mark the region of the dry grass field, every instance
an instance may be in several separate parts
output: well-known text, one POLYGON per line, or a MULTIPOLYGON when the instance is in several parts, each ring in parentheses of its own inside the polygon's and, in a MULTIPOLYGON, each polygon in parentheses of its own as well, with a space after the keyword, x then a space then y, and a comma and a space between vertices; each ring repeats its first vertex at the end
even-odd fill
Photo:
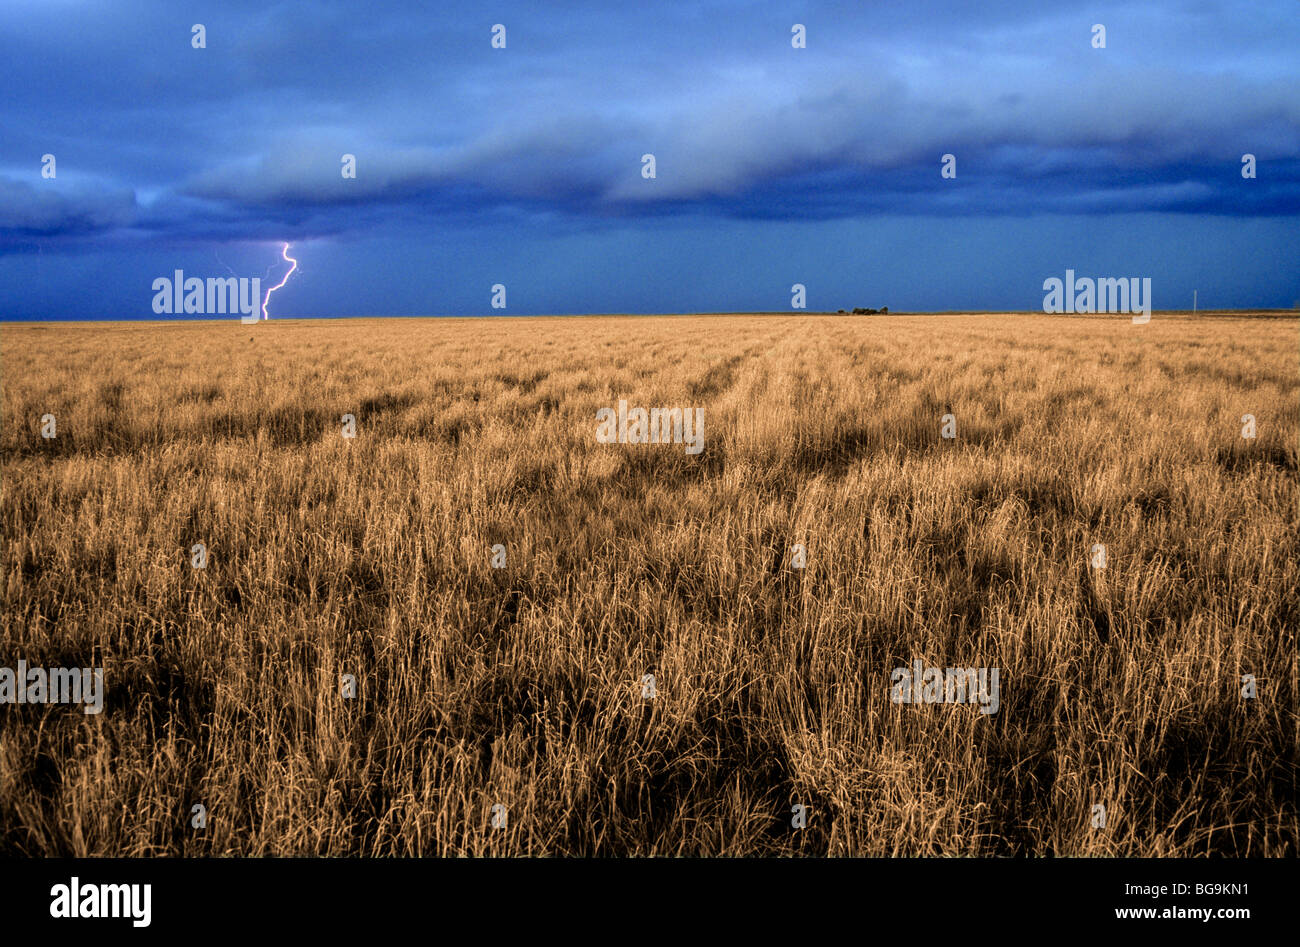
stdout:
POLYGON ((1297 855, 1297 625, 1300 621, 1297 457, 1300 323, 1289 317, 1156 316, 1142 327, 1121 316, 745 316, 0 326, 3 464, 0 665, 103 666, 107 695, 101 715, 62 705, 0 705, 0 853, 31 855, 1297 855), (967 705, 891 703, 890 672, 914 662, 1000 669, 998 713, 967 705), (705 448, 597 443, 596 410, 618 403, 703 408, 705 448), (1106 545, 1106 569, 1090 568, 1092 545, 1106 545), (807 546, 807 568, 791 568, 792 545, 807 546), (56 416, 57 438, 39 436, 44 414, 56 416), (204 570, 190 564, 195 542, 211 556, 204 570), (1241 437, 1243 414, 1257 418, 1257 438, 1241 437), (1258 697, 1244 699, 1242 675, 1256 675, 1258 697), (193 805, 207 807, 207 827, 191 827, 193 805), (792 828, 793 805, 806 805, 807 827, 792 828), (356 676, 356 698, 341 696, 343 674, 356 676), (356 416, 356 438, 341 436, 345 413, 356 416), (950 412, 957 438, 939 436, 950 412))

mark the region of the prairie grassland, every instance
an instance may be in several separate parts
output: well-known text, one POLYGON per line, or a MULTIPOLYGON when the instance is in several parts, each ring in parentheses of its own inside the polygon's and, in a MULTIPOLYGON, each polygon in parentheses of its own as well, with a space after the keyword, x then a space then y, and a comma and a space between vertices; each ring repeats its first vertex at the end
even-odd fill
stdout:
POLYGON ((0 706, 0 851, 11 854, 634 855, 1297 855, 1298 377, 1299 322, 1291 318, 1156 317, 1151 322, 1028 315, 905 317, 752 316, 13 326, 3 328, 2 666, 105 666, 106 704, 98 717, 69 706, 0 706), (890 671, 912 663, 1000 668, 1000 709, 890 702, 890 671), (596 411, 618 403, 703 408, 705 448, 596 443, 596 411), (1094 543, 1107 546, 1107 568, 1088 568, 1094 543), (789 568, 793 544, 807 545, 807 568, 789 568), (191 567, 190 547, 205 543, 207 569, 191 567), (38 435, 45 413, 56 415, 57 439, 38 435), (356 699, 339 695, 343 674, 356 675, 356 699), (356 415, 356 439, 341 437, 342 414, 356 415), (209 810, 205 830, 190 827, 195 803, 209 810), (807 828, 791 828, 794 804, 807 805, 807 828), (941 416, 951 412, 958 437, 940 438, 941 416), (506 568, 490 567, 492 545, 506 546, 506 568), (1241 437, 1243 414, 1257 418, 1258 437, 1241 437), (1258 698, 1242 698, 1245 674, 1256 675, 1258 698), (506 826, 490 827, 492 806, 506 806, 506 826), (644 674, 655 675, 657 697, 641 697, 644 674))

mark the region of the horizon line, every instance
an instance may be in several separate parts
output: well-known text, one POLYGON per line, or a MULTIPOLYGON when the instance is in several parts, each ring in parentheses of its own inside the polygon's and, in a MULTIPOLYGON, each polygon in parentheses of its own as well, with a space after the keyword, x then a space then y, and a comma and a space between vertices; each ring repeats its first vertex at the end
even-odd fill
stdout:
MULTIPOLYGON (((1004 315, 1045 316, 1076 319, 1125 318, 1133 314, 1125 312, 1087 313, 1048 313, 1040 310, 988 309, 953 309, 949 310, 902 310, 864 314, 833 310, 726 310, 636 313, 628 312, 569 313, 489 313, 465 315, 384 315, 282 316, 258 321, 256 325, 269 325, 278 322, 298 322, 377 319, 451 319, 638 318, 758 316, 841 316, 854 319, 873 319, 900 316, 1004 315)), ((0 319, 0 325, 60 324, 69 322, 126 324, 221 323, 233 321, 230 314, 211 316, 194 314, 163 318, 139 316, 111 317, 100 316, 22 317, 0 319)), ((1279 316, 1289 315, 1300 316, 1300 306, 1291 308, 1260 307, 1198 309, 1152 309, 1150 314, 1197 316, 1221 315, 1226 316, 1256 315, 1279 316)), ((235 320, 233 324, 250 325, 235 320)))

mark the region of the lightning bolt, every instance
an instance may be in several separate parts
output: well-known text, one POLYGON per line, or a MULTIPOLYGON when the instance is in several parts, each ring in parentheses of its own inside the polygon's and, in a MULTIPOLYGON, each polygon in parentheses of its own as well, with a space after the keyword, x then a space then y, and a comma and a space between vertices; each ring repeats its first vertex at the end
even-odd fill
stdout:
POLYGON ((279 284, 268 289, 262 304, 262 318, 268 320, 267 307, 271 294, 285 285, 291 275, 296 269, 298 260, 288 257, 287 251, 291 245, 287 242, 283 244, 282 253, 284 259, 293 265, 279 284))

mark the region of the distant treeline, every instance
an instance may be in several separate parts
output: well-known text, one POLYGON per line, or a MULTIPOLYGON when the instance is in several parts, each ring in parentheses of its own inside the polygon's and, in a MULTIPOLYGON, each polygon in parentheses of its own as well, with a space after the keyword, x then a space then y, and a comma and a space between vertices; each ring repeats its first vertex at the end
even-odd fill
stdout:
MULTIPOLYGON (((859 315, 888 314, 888 306, 878 309, 857 307, 852 310, 852 314, 859 315)), ((845 314, 845 309, 839 309, 837 314, 845 314)))

